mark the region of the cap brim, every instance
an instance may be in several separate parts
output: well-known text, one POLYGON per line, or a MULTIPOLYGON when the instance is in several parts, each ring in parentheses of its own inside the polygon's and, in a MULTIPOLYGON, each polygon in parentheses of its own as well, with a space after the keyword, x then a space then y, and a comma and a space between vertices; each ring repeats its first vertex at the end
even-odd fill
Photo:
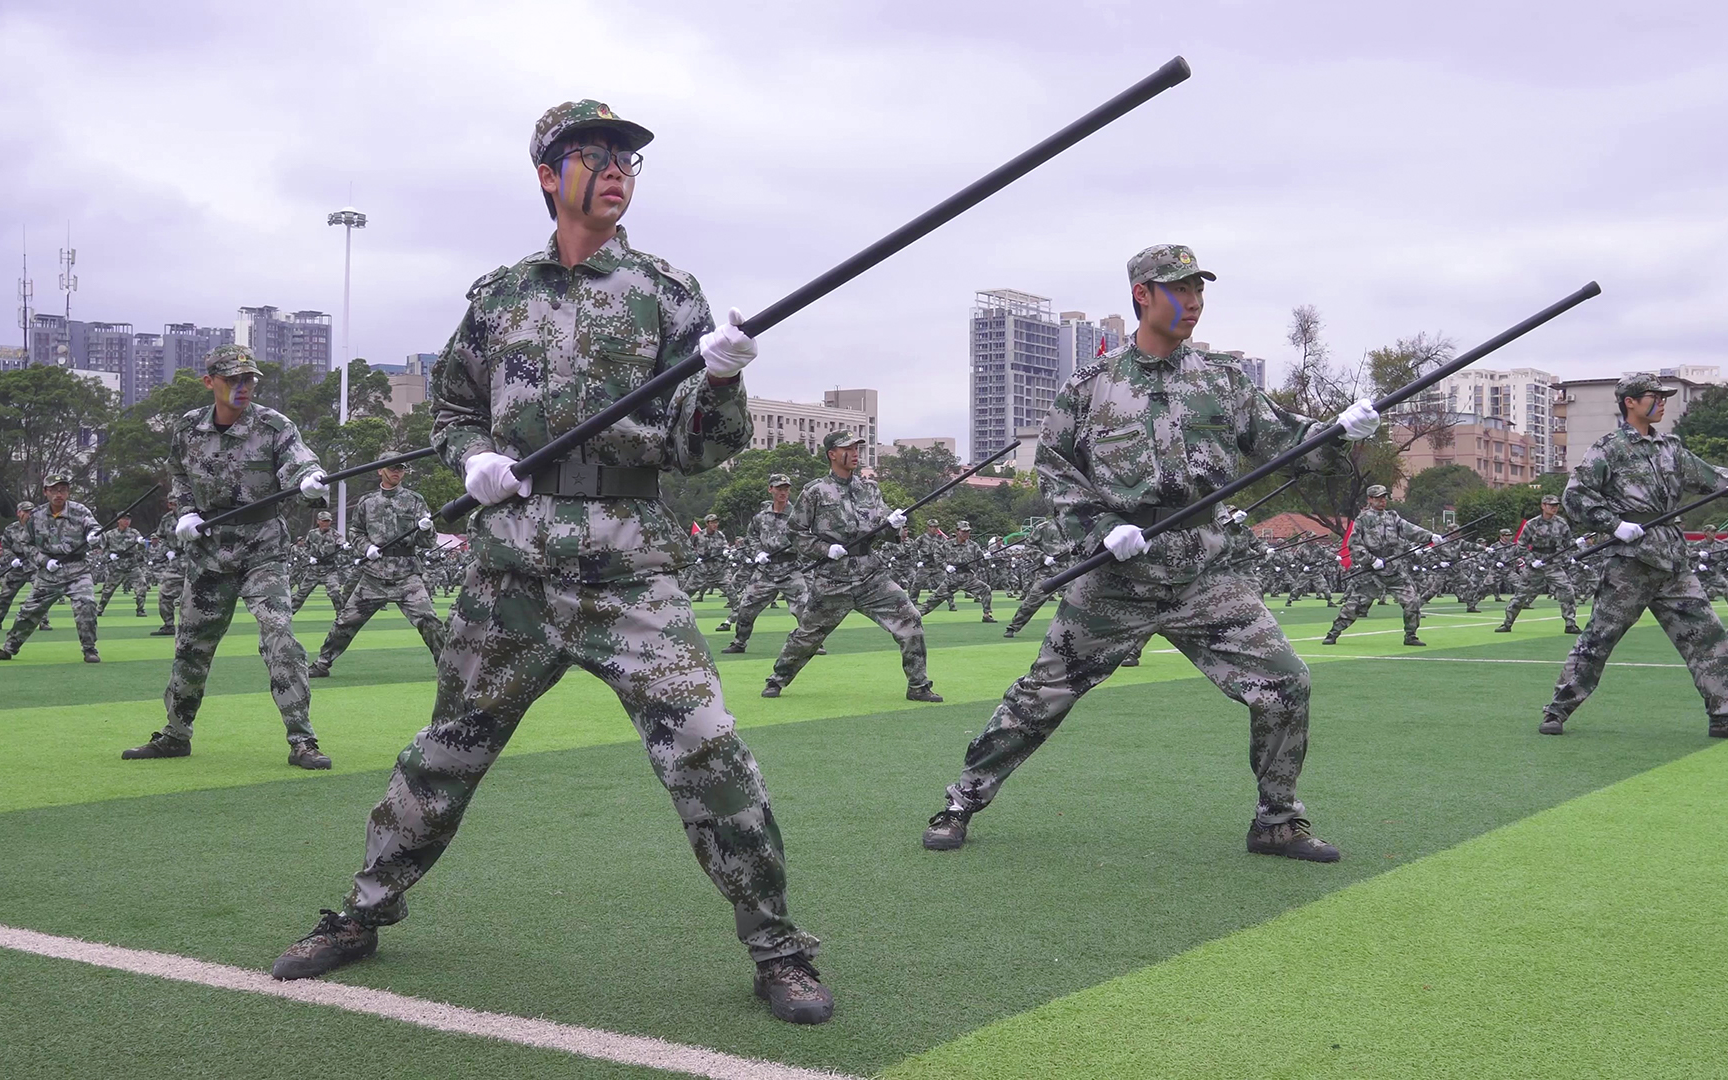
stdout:
POLYGON ((1217 281, 1215 273, 1200 269, 1175 273, 1157 274, 1141 279, 1141 282, 1148 282, 1166 284, 1185 280, 1195 277, 1199 277, 1209 281, 1217 281))
POLYGON ((654 138, 654 133, 639 124, 618 119, 597 118, 592 120, 582 121, 565 128, 560 134, 560 139, 572 133, 591 130, 606 130, 622 135, 631 150, 639 150, 650 143, 654 138))

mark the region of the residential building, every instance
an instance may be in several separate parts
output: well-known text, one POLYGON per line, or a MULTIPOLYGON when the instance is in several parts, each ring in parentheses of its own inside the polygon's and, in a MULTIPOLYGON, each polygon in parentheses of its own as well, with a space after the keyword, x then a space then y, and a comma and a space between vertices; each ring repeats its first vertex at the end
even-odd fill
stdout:
POLYGON ((1423 398, 1423 405, 1438 405, 1451 412, 1505 420, 1512 430, 1530 436, 1534 454, 1530 463, 1538 475, 1561 467, 1552 449, 1554 437, 1553 405, 1559 380, 1548 372, 1530 368, 1504 370, 1470 367, 1441 381, 1434 390, 1423 398))
POLYGON ((428 401, 430 397, 429 384, 431 370, 438 357, 436 353, 416 353, 407 355, 402 365, 372 365, 374 370, 382 370, 387 373, 390 387, 389 409, 396 415, 407 415, 415 405, 428 401))
MULTIPOLYGON (((1555 408, 1560 416, 1555 469, 1575 468, 1585 451, 1603 436, 1617 428, 1620 418, 1614 390, 1618 377, 1566 381, 1559 384, 1559 395, 1555 408)), ((1681 389, 1668 400, 1662 427, 1669 431, 1699 396, 1718 383, 1694 380, 1688 377, 1661 374, 1665 382, 1681 389)), ((1719 379, 1718 369, 1707 365, 1689 365, 1685 369, 1719 379)))
POLYGON ((189 322, 167 324, 162 335, 162 381, 172 380, 180 370, 190 370, 193 374, 202 376, 204 359, 220 345, 235 343, 235 330, 230 327, 204 327, 189 322))
MULTIPOLYGON (((1426 435, 1415 440, 1402 457, 1404 476, 1395 487, 1394 496, 1402 499, 1409 478, 1431 467, 1456 464, 1471 468, 1488 486, 1496 488, 1534 483, 1544 470, 1538 463, 1535 436, 1516 430, 1505 417, 1464 413, 1451 416, 1452 425, 1446 429, 1450 444, 1437 446, 1434 435, 1426 435)), ((1409 429, 1401 426, 1395 413, 1392 418, 1394 439, 1408 439, 1409 429)))
POLYGON ((880 445, 876 447, 877 460, 892 456, 903 449, 931 450, 938 448, 945 449, 958 459, 958 440, 953 437, 927 437, 923 438, 895 438, 890 445, 880 445))
POLYGON ((1120 347, 1123 337, 1119 330, 1113 330, 1103 324, 1113 318, 1119 327, 1122 321, 1120 316, 1111 316, 1099 323, 1088 321, 1083 311, 1063 311, 1059 317, 1057 386, 1064 385, 1071 377, 1075 369, 1091 362, 1099 353, 1120 347))
POLYGON ((1264 390, 1266 386, 1266 374, 1267 360, 1260 358, 1248 357, 1243 350, 1216 350, 1206 341, 1191 340, 1189 344, 1193 348, 1203 352, 1209 352, 1230 357, 1237 362, 1256 388, 1264 390))
POLYGON ((1060 383, 1060 325, 1052 312, 1050 299, 1014 290, 1002 289, 977 292, 970 319, 969 455, 975 463, 1006 445, 1015 431, 1040 424, 1051 405, 1060 383))
MULTIPOLYGON (((821 456, 820 441, 829 432, 840 429, 862 432, 869 429, 873 417, 860 410, 832 407, 823 404, 780 401, 750 396, 748 406, 753 424, 751 449, 770 449, 788 442, 800 443, 814 455, 821 456)), ((873 469, 876 463, 875 446, 872 442, 862 447, 860 464, 873 469)))
POLYGON ((0 371, 6 371, 19 370, 29 365, 29 355, 28 348, 24 346, 0 346, 0 371))
POLYGON ((878 392, 873 389, 837 389, 824 392, 824 407, 849 410, 861 413, 868 417, 867 428, 857 431, 867 439, 860 464, 873 468, 877 463, 876 447, 879 441, 878 419, 879 415, 878 392))
POLYGON ((305 366, 327 371, 332 369, 331 339, 332 317, 322 312, 307 310, 284 314, 274 306, 240 307, 234 330, 235 342, 250 348, 259 361, 278 364, 285 370, 305 366))
POLYGON ((132 366, 129 378, 123 379, 125 404, 130 405, 145 398, 164 381, 164 364, 165 348, 163 334, 137 333, 133 335, 132 366))
POLYGON ((1019 429, 1015 434, 1020 443, 1008 459, 1008 463, 1015 469, 1016 473, 1033 473, 1035 466, 1035 457, 1039 439, 1042 429, 1041 425, 1019 429))

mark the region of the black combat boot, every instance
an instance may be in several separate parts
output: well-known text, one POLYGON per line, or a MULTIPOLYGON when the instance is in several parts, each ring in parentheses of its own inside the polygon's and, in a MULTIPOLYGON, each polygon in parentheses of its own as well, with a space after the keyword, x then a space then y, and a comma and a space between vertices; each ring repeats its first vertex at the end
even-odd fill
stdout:
POLYGON ((945 700, 934 691, 932 684, 927 683, 920 687, 913 687, 909 686, 906 695, 907 700, 918 702, 941 703, 945 700))
POLYGON ((1426 643, 1422 641, 1413 633, 1407 633, 1404 637, 1403 644, 1407 646, 1418 647, 1425 647, 1426 643))
POLYGON ((161 732, 153 732, 147 744, 125 750, 121 754, 123 760, 129 760, 182 757, 190 756, 191 748, 189 740, 179 739, 161 732))
POLYGON ((343 965, 374 955, 377 947, 376 931, 338 912, 324 909, 313 931, 288 948, 274 963, 271 974, 277 980, 289 980, 319 977, 343 965))
POLYGON ((1563 725, 1564 719, 1545 712, 1543 719, 1539 725, 1538 730, 1540 734, 1549 735, 1564 735, 1563 725))
POLYGON ((317 740, 308 738, 290 743, 290 752, 288 758, 289 765, 309 770, 327 770, 331 768, 331 758, 320 752, 317 740))
POLYGON ((742 654, 747 651, 745 643, 735 639, 719 651, 724 654, 742 654))
POLYGON ((804 953, 758 962, 754 981, 755 995, 768 1002, 775 1018, 799 1024, 819 1024, 829 1020, 834 1012, 831 992, 821 983, 819 974, 804 953))
POLYGON ((930 850, 952 850, 960 848, 965 842, 969 823, 972 813, 954 806, 949 806, 932 817, 922 837, 923 846, 930 850))
POLYGON ((1251 853, 1274 855, 1301 860, 1330 863, 1339 861, 1341 855, 1336 847, 1314 836, 1306 819, 1298 817, 1279 824, 1262 824, 1256 817, 1247 835, 1247 850, 1251 853))

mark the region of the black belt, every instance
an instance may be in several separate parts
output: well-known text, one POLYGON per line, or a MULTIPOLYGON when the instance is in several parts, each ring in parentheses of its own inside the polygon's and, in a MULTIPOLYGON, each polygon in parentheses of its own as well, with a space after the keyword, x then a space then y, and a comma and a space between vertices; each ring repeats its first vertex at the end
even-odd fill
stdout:
POLYGON ((1181 514, 1184 508, 1147 507, 1141 506, 1131 513, 1121 515, 1126 522, 1143 528, 1148 528, 1181 514))
MULTIPOLYGON (((281 514, 281 506, 279 502, 263 506, 255 506, 221 523, 219 527, 223 526, 262 523, 279 518, 281 514)), ((228 509, 216 509, 211 512, 212 517, 222 513, 227 513, 228 509)))
POLYGON ((83 563, 86 559, 88 553, 82 554, 59 556, 49 556, 56 559, 62 565, 73 563, 83 563))
POLYGON ((557 467, 535 476, 532 481, 531 494, 567 497, 659 499, 660 495, 659 469, 651 467, 615 467, 566 458, 557 467))
POLYGON ((394 544, 380 550, 381 557, 412 557, 415 553, 415 548, 412 542, 394 544))

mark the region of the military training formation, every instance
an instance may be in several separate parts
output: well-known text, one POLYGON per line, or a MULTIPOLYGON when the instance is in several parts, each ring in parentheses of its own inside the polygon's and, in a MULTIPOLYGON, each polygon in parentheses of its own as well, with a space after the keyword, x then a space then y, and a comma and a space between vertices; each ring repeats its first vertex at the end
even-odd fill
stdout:
MULTIPOLYGON (((263 372, 249 347, 221 344, 201 360, 207 401, 174 420, 158 520, 83 503, 64 470, 46 472, 0 540, 0 661, 28 654, 64 599, 86 663, 102 662, 97 616, 127 608, 173 644, 160 724, 112 748, 141 771, 194 754, 198 716, 213 665, 251 662, 217 653, 242 602, 257 624, 257 645, 294 769, 329 770, 342 742, 317 730, 319 688, 341 681, 346 653, 374 615, 394 605, 436 664, 436 703, 377 796, 346 896, 327 897, 311 931, 287 945, 271 971, 278 980, 312 979, 375 954, 381 930, 406 918, 409 893, 452 843, 477 790, 531 707, 567 676, 604 681, 633 725, 701 869, 731 908, 755 994, 782 1021, 819 1024, 833 1016, 835 993, 816 968, 820 929, 797 921, 798 866, 787 854, 768 776, 737 728, 706 633, 730 634, 719 653, 773 656, 760 697, 795 700, 821 674, 828 637, 854 612, 879 626, 897 646, 907 701, 941 703, 944 676, 927 649, 925 617, 939 610, 1001 627, 997 646, 1049 618, 1037 655, 966 744, 956 744, 904 841, 938 853, 961 849, 1008 783, 1086 696, 1160 636, 1245 713, 1253 801, 1242 804, 1246 853, 1324 864, 1344 857, 1301 794, 1313 675, 1276 617, 1296 603, 1336 610, 1321 647, 1400 619, 1387 647, 1421 651, 1425 611, 1503 615, 1503 633, 1534 607, 1552 606, 1574 639, 1550 700, 1527 703, 1533 747, 1551 747, 1598 684, 1618 641, 1648 611, 1668 634, 1704 700, 1707 736, 1728 738, 1728 634, 1710 602, 1728 595, 1728 540, 1684 534, 1679 512, 1728 486, 1728 476, 1658 428, 1675 388, 1653 373, 1628 374, 1612 388, 1620 419, 1515 528, 1436 518, 1426 527, 1392 507, 1399 477, 1350 473, 1356 452, 1421 386, 1303 416, 1256 386, 1235 357, 1193 344, 1208 297, 1230 274, 1169 237, 1138 236, 1123 249, 1133 320, 1121 345, 1079 360, 1042 421, 1033 461, 1047 511, 985 536, 924 490, 901 504, 864 464, 865 432, 832 430, 812 448, 826 472, 804 481, 770 472, 753 515, 677 517, 664 497, 665 480, 726 468, 752 444, 745 376, 764 326, 710 303, 693 274, 633 246, 622 224, 653 132, 595 99, 556 104, 532 126, 527 154, 555 231, 542 248, 478 278, 429 378, 430 444, 388 446, 373 462, 321 462, 289 417, 255 400, 263 372), (1275 537, 1250 516, 1274 484, 1355 475, 1353 515, 1333 529, 1310 517, 1275 537), (416 462, 435 459, 460 479, 467 498, 454 517, 417 489, 416 462), (294 617, 321 587, 335 614, 314 656, 294 635, 294 617), (770 609, 796 620, 776 654, 755 631, 770 609), (336 484, 354 476, 367 488, 338 514, 336 484), (695 604, 724 603, 725 618, 699 625, 695 604)), ((1149 712, 1161 709, 1155 682, 1142 687, 1149 712)))

